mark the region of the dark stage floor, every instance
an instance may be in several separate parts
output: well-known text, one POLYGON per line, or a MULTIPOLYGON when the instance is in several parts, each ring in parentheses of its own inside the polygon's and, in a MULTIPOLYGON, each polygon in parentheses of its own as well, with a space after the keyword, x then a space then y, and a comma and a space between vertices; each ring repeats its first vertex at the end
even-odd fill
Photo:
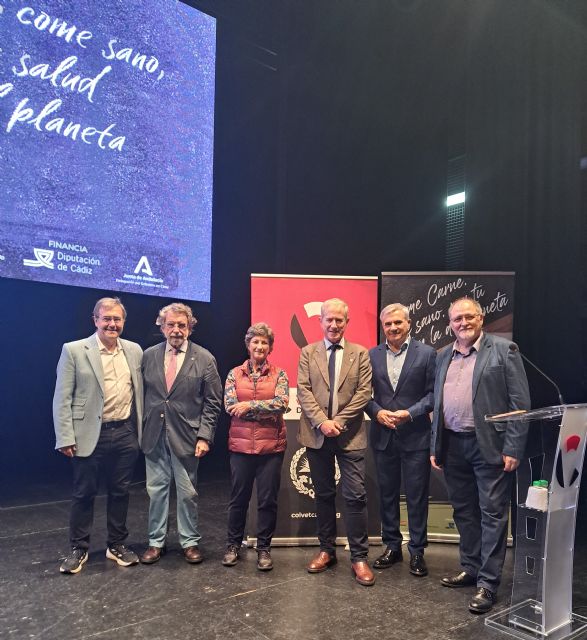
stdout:
MULTIPOLYGON (((69 577, 58 572, 59 560, 68 551, 67 530, 69 503, 64 497, 65 486, 30 490, 28 497, 3 497, 0 512, 0 553, 3 561, 0 582, 0 639, 80 640, 89 638, 162 640, 179 638, 183 640, 216 638, 245 640, 298 638, 382 640, 391 639, 477 640, 507 637, 485 628, 483 618, 470 614, 466 606, 473 590, 445 589, 438 582, 443 574, 458 568, 456 545, 431 544, 426 553, 430 574, 426 579, 410 576, 406 562, 378 573, 376 585, 370 589, 356 584, 351 575, 347 551, 339 551, 339 565, 324 573, 310 576, 303 567, 317 549, 313 547, 274 549, 275 570, 263 574, 255 569, 256 553, 251 549, 234 569, 221 566, 228 488, 226 481, 203 481, 200 485, 203 546, 206 558, 202 565, 190 566, 182 559, 173 526, 170 552, 156 565, 121 568, 104 557, 105 532, 104 499, 98 499, 93 544, 88 562, 81 573, 69 577)), ((141 552, 146 541, 147 498, 143 483, 133 486, 129 524, 131 546, 141 552)), ((585 547, 583 530, 579 531, 575 571, 575 604, 584 616, 587 610, 585 547)), ((510 591, 512 558, 509 550, 505 578, 496 610, 507 606, 510 591)), ((379 553, 380 547, 372 547, 371 560, 379 553)))

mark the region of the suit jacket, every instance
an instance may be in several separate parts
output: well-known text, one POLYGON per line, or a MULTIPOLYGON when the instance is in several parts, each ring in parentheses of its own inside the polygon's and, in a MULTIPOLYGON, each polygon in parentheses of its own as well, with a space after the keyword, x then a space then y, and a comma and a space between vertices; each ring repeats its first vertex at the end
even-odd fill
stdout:
MULTIPOLYGON (((363 412, 371 394, 371 386, 372 370, 367 350, 360 345, 345 341, 337 391, 338 413, 332 419, 348 428, 337 438, 337 442, 343 450, 355 450, 367 448, 366 430, 363 421, 363 412)), ((318 428, 327 418, 329 396, 330 390, 326 346, 323 340, 304 347, 301 352, 299 361, 297 387, 297 399, 302 410, 297 440, 304 446, 312 448, 321 448, 325 437, 318 428)))
POLYGON ((158 440, 164 423, 168 431, 170 445, 177 457, 194 456, 196 442, 199 437, 213 443, 218 417, 221 409, 222 387, 215 359, 210 352, 195 343, 188 341, 184 361, 169 392, 165 383, 164 360, 167 341, 146 349, 144 354, 142 368, 145 392, 144 418, 141 448, 147 454, 153 450, 158 440))
POLYGON ((400 440, 403 450, 410 451, 428 449, 430 445, 431 422, 429 415, 433 408, 434 400, 434 385, 436 354, 435 349, 411 338, 399 379, 394 392, 389 377, 387 367, 387 350, 385 342, 373 348, 369 352, 373 373, 373 397, 368 404, 366 410, 371 419, 370 438, 371 445, 377 450, 385 450, 394 431, 377 422, 377 413, 382 409, 394 411, 404 409, 409 411, 413 420, 402 424, 395 430, 396 436, 400 440))
MULTIPOLYGON (((100 435, 104 402, 104 387, 103 370, 97 337, 95 334, 86 339, 64 344, 57 368, 57 379, 53 402, 53 418, 56 437, 56 449, 76 444, 76 456, 87 457, 94 451, 100 435)), ((143 394, 141 368, 142 349, 138 344, 124 339, 119 340, 129 367, 134 393, 134 404, 139 438, 142 420, 143 394)))
MULTIPOLYGON (((516 345, 508 340, 484 333, 477 355, 473 375, 473 409, 476 434, 481 453, 489 464, 503 464, 502 454, 519 459, 523 457, 529 424, 516 421, 496 423, 488 423, 483 419, 486 415, 531 408, 528 384, 522 360, 516 345)), ((452 356, 453 344, 444 348, 438 355, 434 395, 435 400, 431 447, 431 453, 436 456, 437 462, 442 462, 444 455, 443 445, 444 427, 443 402, 443 390, 447 372, 452 356)))

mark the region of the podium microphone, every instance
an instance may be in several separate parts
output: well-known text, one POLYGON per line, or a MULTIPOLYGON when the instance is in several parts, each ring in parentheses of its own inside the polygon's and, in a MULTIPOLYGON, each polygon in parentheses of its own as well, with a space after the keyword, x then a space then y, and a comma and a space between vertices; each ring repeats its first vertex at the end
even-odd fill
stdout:
POLYGON ((553 380, 541 369, 521 352, 518 347, 514 342, 509 345, 509 350, 513 352, 518 352, 523 360, 526 362, 554 387, 557 393, 560 406, 565 404, 560 389, 554 380, 553 380))

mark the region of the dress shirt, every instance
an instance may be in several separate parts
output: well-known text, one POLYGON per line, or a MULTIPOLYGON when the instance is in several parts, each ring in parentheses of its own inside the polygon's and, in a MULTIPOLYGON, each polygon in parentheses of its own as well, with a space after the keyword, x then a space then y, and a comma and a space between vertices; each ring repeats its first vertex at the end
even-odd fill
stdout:
POLYGON ((343 357, 343 353, 345 342, 343 337, 335 350, 330 349, 333 343, 324 338, 324 342, 326 347, 327 359, 327 363, 329 363, 333 353, 335 357, 335 378, 334 391, 332 406, 332 415, 336 416, 338 409, 338 396, 337 391, 339 384, 339 380, 343 357))
POLYGON ((475 425, 472 402, 472 388, 474 368, 478 351, 483 334, 481 335, 468 352, 460 351, 457 342, 454 342, 451 362, 447 371, 443 392, 443 409, 445 428, 457 432, 474 432, 475 425))
POLYGON ((113 351, 109 351, 96 334, 102 363, 104 384, 104 405, 102 415, 102 422, 118 421, 128 419, 131 415, 133 400, 133 389, 130 371, 121 342, 117 339, 117 345, 113 351))
POLYGON ((410 340, 409 336, 401 346, 399 351, 396 353, 386 341, 387 370, 390 382, 394 391, 395 391, 405 360, 406 355, 410 340))
MULTIPOLYGON (((176 372, 176 376, 180 371, 184 361, 187 350, 187 340, 182 343, 182 345, 177 349, 176 372)), ((164 372, 166 375, 169 364, 171 358, 172 352, 176 350, 174 346, 173 348, 167 341, 164 359, 164 372)))

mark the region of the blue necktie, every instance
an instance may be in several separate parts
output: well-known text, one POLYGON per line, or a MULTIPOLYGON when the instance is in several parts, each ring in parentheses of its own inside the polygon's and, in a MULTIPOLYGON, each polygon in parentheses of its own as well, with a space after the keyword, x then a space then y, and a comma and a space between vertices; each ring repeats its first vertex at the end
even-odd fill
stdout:
POLYGON ((333 344, 328 348, 331 352, 328 364, 329 382, 330 391, 329 393, 328 414, 328 418, 331 419, 332 417, 332 411, 335 388, 336 366, 336 350, 341 346, 337 344, 333 344))

